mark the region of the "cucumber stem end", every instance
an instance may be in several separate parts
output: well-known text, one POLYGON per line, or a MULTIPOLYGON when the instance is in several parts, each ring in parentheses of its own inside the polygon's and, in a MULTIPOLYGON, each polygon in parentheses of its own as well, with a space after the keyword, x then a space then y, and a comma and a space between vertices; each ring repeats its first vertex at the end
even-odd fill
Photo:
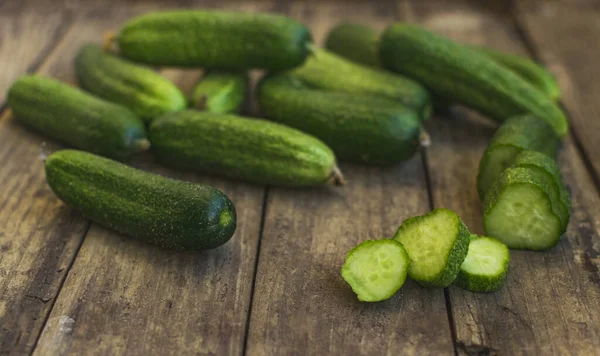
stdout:
POLYGON ((346 182, 344 177, 339 167, 335 166, 334 166, 330 175, 327 181, 328 183, 333 185, 336 186, 341 186, 345 185, 346 182))
POLYGON ((431 138, 427 131, 423 130, 422 129, 419 135, 419 143, 421 147, 429 147, 431 144, 431 138))
POLYGON ((150 148, 151 144, 149 140, 145 138, 137 140, 134 142, 134 146, 137 150, 142 151, 146 151, 150 148))

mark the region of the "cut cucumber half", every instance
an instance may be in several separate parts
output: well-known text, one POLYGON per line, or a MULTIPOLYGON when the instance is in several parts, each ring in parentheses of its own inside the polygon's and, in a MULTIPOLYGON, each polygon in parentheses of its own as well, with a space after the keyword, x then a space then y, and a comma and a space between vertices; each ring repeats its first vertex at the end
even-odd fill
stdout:
POLYGON ((407 219, 399 228, 394 239, 402 243, 406 250, 410 259, 409 276, 420 284, 427 287, 447 287, 454 281, 467 254, 470 237, 470 233, 459 217, 452 211, 448 209, 436 209, 427 214, 407 219))
POLYGON ((484 210, 484 225, 487 235, 497 238, 503 242, 511 249, 545 250, 554 246, 560 238, 562 229, 560 216, 556 212, 558 202, 554 202, 551 198, 551 189, 547 181, 536 172, 526 168, 508 168, 498 178, 486 196, 483 204, 484 210))
POLYGON ((408 269, 409 259, 405 249, 399 242, 389 239, 381 240, 367 240, 356 247, 349 252, 341 271, 342 276, 356 294, 360 301, 369 302, 376 302, 388 299, 394 295, 397 290, 401 288, 405 281, 408 269))
POLYGON ((462 264, 457 278, 454 282, 455 285, 472 292, 491 292, 500 289, 505 282, 507 273, 510 256, 508 247, 503 243, 497 239, 483 236, 472 237, 467 256, 462 264))
POLYGON ((477 190, 482 200, 493 183, 503 170, 511 166, 517 154, 524 150, 531 150, 543 153, 551 157, 555 157, 559 141, 550 125, 542 120, 530 115, 512 117, 505 121, 498 129, 492 138, 481 160, 477 180, 477 190))

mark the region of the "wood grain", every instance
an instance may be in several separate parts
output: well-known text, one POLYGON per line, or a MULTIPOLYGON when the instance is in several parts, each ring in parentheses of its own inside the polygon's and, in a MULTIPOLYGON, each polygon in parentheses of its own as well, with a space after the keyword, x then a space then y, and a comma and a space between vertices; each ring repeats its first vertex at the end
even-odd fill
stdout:
MULTIPOLYGON (((429 207, 425 178, 420 155, 403 164, 385 168, 342 164, 342 168, 350 183, 342 188, 324 188, 307 190, 273 189, 269 192, 252 308, 247 349, 248 355, 338 355, 453 354, 452 343, 442 290, 422 289, 410 280, 396 296, 385 302, 371 304, 358 302, 355 295, 340 276, 340 269, 349 250, 364 240, 390 237, 405 218, 428 211, 429 207)), ((381 27, 393 14, 370 4, 320 3, 317 9, 312 4, 294 3, 291 8, 292 15, 308 24, 317 41, 321 41, 329 27, 342 20, 361 20, 381 27)))
MULTIPOLYGON (((548 252, 542 253, 512 251, 508 281, 501 291, 490 294, 474 294, 452 286, 449 290, 457 339, 458 354, 497 354, 501 355, 546 354, 592 355, 598 353, 600 329, 600 286, 598 276, 600 243, 598 231, 600 214, 598 197, 583 164, 570 139, 566 139, 560 161, 565 179, 573 195, 573 213, 569 230, 557 247, 548 252)), ((475 183, 479 159, 493 131, 490 122, 471 112, 459 110, 454 118, 438 117, 432 124, 431 132, 433 144, 427 153, 434 205, 452 208, 459 213, 474 232, 482 233, 481 209, 475 183)), ((465 2, 432 6, 428 4, 413 2, 409 8, 413 20, 421 22, 427 27, 463 42, 485 45, 509 52, 525 54, 519 35, 509 14, 498 11, 489 12, 465 2)))

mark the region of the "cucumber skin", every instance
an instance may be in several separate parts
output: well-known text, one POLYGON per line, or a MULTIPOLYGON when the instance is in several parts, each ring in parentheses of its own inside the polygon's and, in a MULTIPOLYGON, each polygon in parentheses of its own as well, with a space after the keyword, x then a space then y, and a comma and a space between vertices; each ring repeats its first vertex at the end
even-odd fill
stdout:
MULTIPOLYGON (((449 254, 449 259, 446 264, 446 268, 431 280, 424 280, 416 278, 411 274, 411 270, 409 265, 409 276, 423 287, 439 287, 444 288, 451 285, 458 275, 461 266, 468 252, 468 247, 471 239, 470 236, 471 234, 466 226, 458 215, 458 232, 457 237, 449 254)), ((443 208, 433 209, 430 213, 420 216, 411 217, 403 222, 394 236, 395 240, 400 242, 397 237, 401 232, 403 228, 409 225, 422 220, 426 220, 428 215, 432 214, 438 210, 450 210, 443 208)))
POLYGON ((263 69, 280 70, 287 69, 300 65, 305 59, 308 53, 306 46, 311 40, 310 32, 306 26, 287 17, 268 14, 218 11, 192 11, 186 10, 149 13, 132 19, 125 24, 118 36, 119 51, 127 58, 154 65, 165 65, 189 67, 201 67, 213 69, 263 69))
POLYGON ((232 236, 236 227, 236 213, 234 205, 225 194, 209 186, 174 180, 139 170, 111 160, 85 152, 73 150, 61 150, 49 156, 45 163, 46 176, 49 185, 60 199, 86 217, 99 224, 145 242, 165 248, 179 250, 196 250, 214 248, 227 242, 232 236))
MULTIPOLYGON (((506 187, 512 184, 530 184, 535 186, 544 192, 547 197, 552 209, 553 215, 558 219, 556 220, 561 221, 561 217, 557 214, 555 205, 558 203, 551 200, 549 191, 551 189, 545 181, 541 179, 533 172, 526 168, 506 168, 494 183, 486 195, 482 204, 483 208, 484 222, 484 226, 487 233, 487 228, 485 222, 487 215, 494 206, 506 187)), ((526 249, 536 251, 544 251, 550 249, 556 245, 560 239, 560 233, 551 244, 545 247, 537 249, 533 248, 514 247, 507 244, 510 249, 526 249)), ((502 241, 501 237, 497 236, 493 236, 501 241, 502 241)))
POLYGON ((346 92, 356 94, 372 95, 390 99, 399 102, 416 111, 424 119, 429 118, 431 111, 431 104, 429 94, 426 89, 412 80, 393 73, 363 66, 352 62, 324 49, 311 46, 311 53, 303 65, 294 69, 290 72, 299 78, 310 86, 321 89, 346 92))
POLYGON ((378 44, 379 36, 377 32, 368 26, 352 23, 341 23, 332 28, 327 36, 325 47, 334 53, 360 64, 371 67, 381 67, 378 50, 378 44))
MULTIPOLYGON (((504 272, 500 276, 492 278, 493 277, 474 274, 470 274, 462 270, 461 269, 454 283, 457 286, 468 291, 475 292, 494 292, 501 288, 505 283, 508 271, 509 260, 506 260, 504 272)), ((493 239, 503 244, 502 242, 494 238, 488 237, 476 237, 478 238, 493 239)))
POLYGON ((249 78, 247 72, 230 72, 210 71, 204 75, 194 88, 192 92, 191 105, 194 108, 215 113, 227 113, 234 114, 240 112, 245 101, 249 83, 249 78))
POLYGON ((485 55, 414 25, 404 24, 395 24, 385 30, 380 41, 380 59, 386 68, 406 75, 420 82, 433 91, 448 99, 467 105, 493 118, 501 121, 516 115, 530 113, 547 121, 559 136, 564 137, 568 131, 568 124, 565 116, 558 106, 547 96, 521 77, 485 55))
POLYGON ((8 94, 8 103, 11 107, 16 120, 50 138, 57 140, 74 147, 119 160, 125 160, 134 154, 147 149, 147 142, 144 123, 125 107, 102 100, 84 92, 79 89, 53 79, 37 76, 25 76, 18 79, 11 87, 8 94))
MULTIPOLYGON (((482 201, 489 188, 484 186, 485 177, 485 173, 490 162, 490 152, 498 147, 514 147, 517 151, 530 150, 539 152, 551 157, 556 157, 559 141, 551 127, 546 122, 531 115, 525 115, 521 116, 517 116, 507 119, 496 131, 484 153, 480 162, 479 170, 477 180, 477 187, 479 195, 482 201)), ((512 162, 510 162, 500 171, 497 174, 501 173, 503 169, 508 168, 512 162)))
POLYGON ((258 87, 258 99, 262 110, 268 118, 309 133, 321 139, 333 149, 339 159, 370 164, 388 164, 407 160, 418 151, 421 126, 420 118, 415 112, 396 102, 381 98, 338 92, 333 92, 309 88, 296 77, 288 74, 280 74, 263 78, 258 87))
POLYGON ((158 161, 168 166, 184 170, 207 172, 261 184, 284 186, 308 186, 326 183, 335 174, 336 163, 334 154, 329 147, 316 138, 294 129, 268 121, 248 118, 232 115, 219 114, 190 110, 165 115, 151 124, 150 131, 153 154, 158 161))
POLYGON ((182 110, 188 105, 185 97, 178 87, 168 80, 152 70, 142 65, 136 64, 106 52, 100 46, 89 44, 83 46, 76 55, 75 62, 75 71, 80 85, 87 91, 101 98, 127 107, 144 121, 149 122, 155 118, 169 112, 182 110))

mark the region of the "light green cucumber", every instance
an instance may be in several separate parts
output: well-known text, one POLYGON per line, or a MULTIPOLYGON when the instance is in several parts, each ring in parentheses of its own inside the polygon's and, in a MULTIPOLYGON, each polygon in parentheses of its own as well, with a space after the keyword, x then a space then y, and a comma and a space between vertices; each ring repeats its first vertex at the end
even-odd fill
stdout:
POLYGON ((408 254, 410 261, 408 274, 414 280, 425 287, 447 287, 454 281, 467 254, 470 238, 470 233, 460 218, 450 209, 436 209, 425 215, 410 218, 404 221, 393 238, 403 244, 408 254))
POLYGON ((194 88, 192 93, 191 102, 191 106, 199 110, 204 110, 215 113, 239 113, 245 103, 249 80, 247 72, 234 72, 210 71, 205 74, 194 88))
POLYGON ((492 292, 501 288, 505 283, 509 265, 510 255, 508 247, 500 241, 494 238, 482 236, 480 237, 472 238, 469 246, 468 253, 460 268, 460 272, 453 284, 472 292, 492 292))
POLYGON ((376 302, 388 299, 394 295, 404 284, 409 266, 409 258, 402 244, 394 240, 388 239, 380 240, 368 240, 360 244, 349 252, 341 271, 342 276, 346 282, 350 285, 360 301, 367 302, 376 302))

